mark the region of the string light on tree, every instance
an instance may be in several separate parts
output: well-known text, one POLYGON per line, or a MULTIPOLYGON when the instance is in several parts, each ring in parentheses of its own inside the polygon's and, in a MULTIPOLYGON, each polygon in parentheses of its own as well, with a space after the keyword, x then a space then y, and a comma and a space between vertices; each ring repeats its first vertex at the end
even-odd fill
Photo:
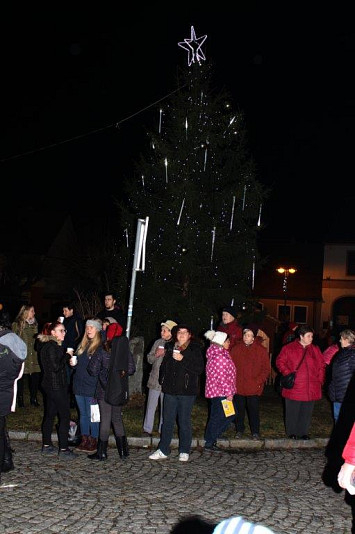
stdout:
POLYGON ((168 161, 166 157, 164 161, 166 172, 166 183, 168 183, 168 171, 167 169, 168 165, 168 161))
POLYGON ((233 195, 232 209, 231 213, 230 226, 230 230, 232 230, 233 224, 234 213, 235 205, 235 201, 236 197, 234 196, 233 195))
POLYGON ((139 162, 136 180, 128 184, 126 225, 133 232, 136 223, 129 224, 130 208, 140 217, 150 217, 146 271, 137 293, 137 306, 145 324, 150 321, 152 308, 155 316, 169 314, 172 298, 178 314, 182 314, 199 329, 207 328, 210 317, 204 313, 206 309, 217 311, 222 302, 228 302, 232 293, 238 303, 246 301, 251 293, 251 280, 255 266, 255 254, 257 223, 264 197, 262 187, 258 184, 252 162, 244 149, 244 133, 243 114, 233 113, 233 108, 226 104, 230 100, 225 91, 216 91, 211 68, 202 58, 201 47, 204 38, 197 37, 192 27, 191 38, 178 45, 184 55, 188 51, 188 64, 179 75, 179 89, 166 105, 156 104, 152 118, 153 129, 156 133, 156 114, 159 113, 159 135, 150 134, 149 140, 153 144, 139 162), (169 285, 169 300, 160 284, 169 285), (146 184, 142 195, 142 175, 146 184), (160 109, 164 109, 164 129, 162 125, 163 115, 160 109), (165 174, 161 169, 165 164, 165 174))
POLYGON ((162 116, 162 114, 163 111, 160 107, 159 114, 159 133, 161 133, 162 116))

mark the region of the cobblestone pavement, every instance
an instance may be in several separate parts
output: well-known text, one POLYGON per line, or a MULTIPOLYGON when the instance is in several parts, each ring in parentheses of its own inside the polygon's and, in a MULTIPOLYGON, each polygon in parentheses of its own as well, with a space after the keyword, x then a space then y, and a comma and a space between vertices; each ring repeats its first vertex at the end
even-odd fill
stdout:
POLYGON ((113 447, 109 447, 108 460, 103 462, 89 460, 84 452, 73 460, 62 460, 56 455, 41 455, 39 442, 13 440, 15 470, 2 475, 0 490, 0 533, 14 534, 21 533, 111 533, 168 534, 175 523, 181 518, 195 514, 214 523, 236 514, 255 522, 260 522, 280 534, 312 533, 351 533, 351 511, 344 499, 344 492, 336 493, 322 483, 321 476, 325 463, 324 448, 298 449, 229 450, 221 453, 204 452, 201 448, 194 448, 187 463, 178 462, 178 451, 174 448, 168 460, 152 461, 147 458, 151 451, 142 447, 131 447, 129 459, 122 461, 113 447))

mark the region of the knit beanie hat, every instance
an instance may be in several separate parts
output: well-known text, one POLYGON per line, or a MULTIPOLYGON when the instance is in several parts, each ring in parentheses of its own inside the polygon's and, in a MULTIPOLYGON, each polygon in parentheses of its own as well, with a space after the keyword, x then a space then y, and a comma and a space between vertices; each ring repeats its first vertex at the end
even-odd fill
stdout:
POLYGON ((209 330, 204 334, 206 338, 210 340, 210 341, 219 345, 222 347, 228 336, 228 334, 224 332, 217 331, 217 332, 213 330, 209 330))
POLYGON ((223 312, 226 312, 233 316, 235 319, 237 316, 237 312, 235 307, 233 306, 226 306, 223 308, 223 312))
POLYGON ((102 322, 100 319, 96 318, 95 319, 91 319, 87 320, 85 325, 88 326, 92 326, 97 329, 95 330, 101 331, 102 329, 102 322))
POLYGON ((275 534, 273 531, 266 527, 246 521, 242 517, 238 516, 239 517, 234 517, 224 520, 217 525, 213 531, 213 534, 275 534))
POLYGON ((116 323, 109 324, 106 330, 106 339, 109 341, 111 341, 114 337, 118 337, 122 335, 123 329, 121 325, 119 323, 115 322, 116 323))

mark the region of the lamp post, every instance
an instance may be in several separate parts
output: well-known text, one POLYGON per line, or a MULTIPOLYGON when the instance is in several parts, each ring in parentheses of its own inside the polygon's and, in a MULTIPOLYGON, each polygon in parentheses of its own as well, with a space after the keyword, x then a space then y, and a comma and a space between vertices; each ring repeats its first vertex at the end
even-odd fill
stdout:
POLYGON ((285 321, 286 319, 286 315, 287 295, 287 288, 288 278, 289 274, 293 274, 296 273, 296 269, 292 267, 288 268, 282 267, 280 267, 276 269, 278 273, 283 275, 283 286, 284 302, 284 311, 285 321))

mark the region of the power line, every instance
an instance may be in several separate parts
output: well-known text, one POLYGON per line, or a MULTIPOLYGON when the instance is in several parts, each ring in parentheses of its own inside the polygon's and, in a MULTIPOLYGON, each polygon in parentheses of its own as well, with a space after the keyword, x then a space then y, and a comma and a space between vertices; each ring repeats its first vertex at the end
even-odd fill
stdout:
POLYGON ((20 153, 0 160, 1 163, 12 160, 17 159, 36 153, 47 150, 51 148, 66 144, 77 140, 106 130, 112 128, 117 128, 123 123, 127 121, 140 114, 173 95, 175 93, 182 89, 185 86, 182 86, 167 95, 143 108, 127 117, 119 121, 97 129, 61 141, 32 150, 20 153))

